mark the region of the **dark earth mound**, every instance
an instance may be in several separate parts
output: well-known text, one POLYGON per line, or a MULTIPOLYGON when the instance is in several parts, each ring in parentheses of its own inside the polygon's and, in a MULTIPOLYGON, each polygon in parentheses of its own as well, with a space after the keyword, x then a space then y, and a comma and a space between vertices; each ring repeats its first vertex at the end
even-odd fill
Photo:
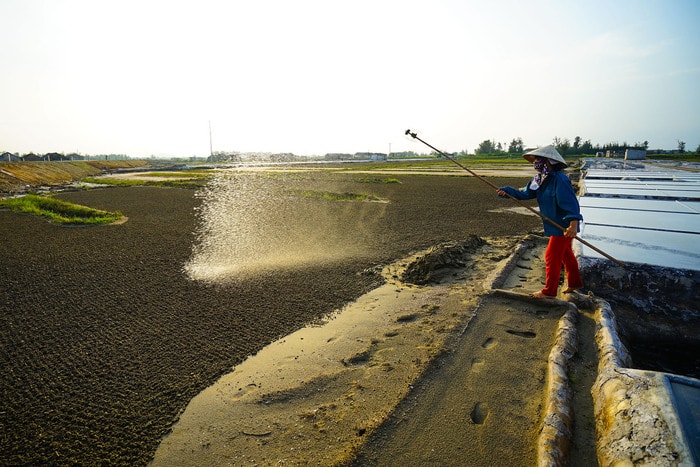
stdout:
POLYGON ((486 243, 483 239, 475 235, 470 235, 466 240, 455 242, 450 242, 430 248, 426 254, 421 256, 409 264, 404 272, 401 276, 401 281, 418 285, 422 285, 430 283, 438 283, 450 270, 465 267, 470 255, 486 243))
MULTIPOLYGON (((316 175, 325 190, 332 184, 337 192, 369 192, 389 202, 369 244, 369 255, 247 275, 218 286, 191 281, 181 272, 191 253, 197 226, 196 208, 203 202, 190 190, 140 187, 118 188, 62 193, 60 197, 83 205, 122 213, 130 219, 125 224, 98 227, 64 228, 35 217, 0 210, 0 362, 4 373, 0 381, 0 465, 90 464, 145 465, 190 399, 240 362, 274 340, 312 322, 375 287, 381 278, 362 272, 432 245, 478 236, 520 235, 542 226, 538 218, 504 212, 495 214, 487 210, 510 206, 507 201, 497 199, 492 189, 473 178, 434 176, 404 176, 399 184, 360 184, 349 175, 316 175)), ((290 189, 312 186, 317 180, 289 178, 290 189)), ((309 224, 313 219, 291 215, 285 229, 294 229, 294 222, 309 224)), ((493 180, 497 184, 519 185, 523 180, 493 180)), ((335 202, 339 209, 348 210, 348 203, 335 202)))

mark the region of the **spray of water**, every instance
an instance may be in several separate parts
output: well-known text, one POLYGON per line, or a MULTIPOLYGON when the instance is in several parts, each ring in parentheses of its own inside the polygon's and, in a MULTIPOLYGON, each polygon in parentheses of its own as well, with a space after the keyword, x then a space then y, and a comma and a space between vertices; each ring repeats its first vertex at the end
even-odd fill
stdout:
POLYGON ((305 195, 310 187, 310 179, 291 175, 229 171, 222 171, 197 195, 203 198, 199 213, 199 226, 192 256, 184 269, 193 280, 212 281, 224 281, 248 273, 256 273, 269 269, 304 267, 315 263, 341 260, 353 255, 362 255, 369 247, 369 236, 378 235, 382 216, 388 204, 381 202, 331 200, 305 195))

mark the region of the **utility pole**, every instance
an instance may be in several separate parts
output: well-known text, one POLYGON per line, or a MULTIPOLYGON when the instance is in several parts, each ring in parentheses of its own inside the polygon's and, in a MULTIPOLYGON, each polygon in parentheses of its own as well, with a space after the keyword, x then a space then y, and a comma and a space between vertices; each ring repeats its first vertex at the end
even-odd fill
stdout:
POLYGON ((212 136, 211 126, 211 122, 209 119, 209 131, 210 149, 210 157, 213 157, 213 153, 212 136))

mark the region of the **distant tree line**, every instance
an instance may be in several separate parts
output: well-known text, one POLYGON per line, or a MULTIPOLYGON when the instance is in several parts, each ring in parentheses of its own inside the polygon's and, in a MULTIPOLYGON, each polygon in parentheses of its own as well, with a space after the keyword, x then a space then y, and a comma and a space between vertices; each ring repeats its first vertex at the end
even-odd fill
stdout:
MULTIPOLYGON (((425 157, 427 154, 410 151, 393 152, 389 154, 379 153, 328 153, 323 156, 312 157, 298 156, 292 153, 238 152, 216 151, 205 159, 210 162, 272 161, 279 162, 307 161, 311 159, 338 160, 375 160, 385 158, 397 159, 419 157, 425 157)), ((649 141, 639 142, 633 144, 612 142, 601 145, 593 145, 590 140, 583 140, 579 135, 572 140, 555 136, 552 143, 562 155, 570 156, 581 155, 590 155, 598 153, 623 153, 627 149, 642 149, 652 154, 659 154, 670 153, 682 154, 686 153, 686 143, 680 139, 675 150, 649 149, 649 141)), ((27 161, 69 161, 92 160, 130 160, 130 156, 123 154, 85 155, 77 153, 63 153, 51 152, 43 154, 28 153, 24 154, 6 152, 0 152, 0 162, 27 161)), ((508 144, 491 140, 483 140, 473 152, 477 155, 522 155, 526 149, 522 137, 512 139, 508 144)), ((465 156, 469 154, 468 150, 463 150, 452 155, 465 156)), ((193 156, 188 160, 203 160, 206 158, 193 156)), ((700 154, 700 144, 695 150, 695 154, 700 154)), ((433 151, 430 156, 436 157, 440 155, 433 151)))
MULTIPOLYGON (((614 153, 624 152, 627 149, 641 149, 649 151, 649 141, 637 142, 633 144, 612 142, 601 145, 597 144, 593 145, 590 140, 583 140, 580 136, 576 136, 572 141, 567 138, 554 137, 552 144, 563 155, 576 155, 595 154, 599 152, 605 153, 609 152, 614 153)), ((513 139, 508 145, 492 140, 483 140, 475 150, 475 154, 479 155, 488 154, 522 154, 526 150, 522 138, 518 137, 513 139)), ((677 153, 685 153, 686 142, 678 140, 677 153)), ((695 152, 700 154, 700 144, 695 152)), ((462 151, 460 155, 466 155, 468 151, 462 151)))
POLYGON ((479 155, 484 154, 502 154, 506 153, 515 154, 522 154, 525 150, 522 138, 519 137, 514 139, 506 146, 500 142, 496 142, 492 140, 485 140, 479 144, 479 147, 475 150, 475 154, 479 155))

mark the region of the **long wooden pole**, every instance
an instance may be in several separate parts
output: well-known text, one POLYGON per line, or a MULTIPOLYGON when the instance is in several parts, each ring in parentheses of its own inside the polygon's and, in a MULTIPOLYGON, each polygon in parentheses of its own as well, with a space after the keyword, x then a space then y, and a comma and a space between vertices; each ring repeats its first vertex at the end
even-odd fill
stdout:
MULTIPOLYGON (((409 129, 404 133, 421 142, 460 167, 472 175, 493 188, 497 190, 500 189, 495 184, 471 170, 451 156, 436 148, 419 137, 418 137, 416 132, 413 132, 409 129)), ((507 197, 511 199, 521 206, 527 209, 538 216, 544 221, 554 226, 564 232, 566 229, 551 219, 520 200, 507 193, 506 192, 507 197)), ((625 264, 591 244, 577 235, 574 238, 598 253, 622 267, 626 268, 625 264)))

